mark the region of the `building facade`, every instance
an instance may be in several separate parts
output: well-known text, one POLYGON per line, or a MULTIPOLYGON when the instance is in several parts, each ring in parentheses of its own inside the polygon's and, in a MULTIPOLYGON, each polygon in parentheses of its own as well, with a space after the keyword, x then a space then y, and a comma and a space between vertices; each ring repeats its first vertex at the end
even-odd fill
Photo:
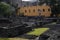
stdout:
POLYGON ((22 12, 24 15, 25 16, 43 16, 47 17, 50 16, 51 12, 51 8, 49 6, 45 6, 41 5, 43 6, 33 6, 25 7, 21 7, 17 14, 18 15, 20 15, 22 12))

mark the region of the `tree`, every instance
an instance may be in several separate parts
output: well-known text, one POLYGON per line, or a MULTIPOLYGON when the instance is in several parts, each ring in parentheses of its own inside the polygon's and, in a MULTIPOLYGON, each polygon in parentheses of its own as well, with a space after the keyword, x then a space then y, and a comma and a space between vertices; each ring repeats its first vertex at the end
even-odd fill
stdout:
POLYGON ((58 2, 55 0, 49 0, 51 1, 50 4, 52 13, 51 16, 56 16, 57 17, 59 13, 59 11, 58 2))
POLYGON ((4 16, 8 16, 12 14, 11 13, 10 5, 6 3, 2 2, 0 2, 0 15, 4 16))

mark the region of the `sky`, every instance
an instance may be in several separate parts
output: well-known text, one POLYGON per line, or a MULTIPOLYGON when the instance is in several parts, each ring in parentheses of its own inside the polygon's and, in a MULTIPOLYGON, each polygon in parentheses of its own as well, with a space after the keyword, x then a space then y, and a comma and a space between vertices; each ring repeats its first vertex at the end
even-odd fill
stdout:
POLYGON ((24 1, 35 2, 38 0, 21 0, 24 1))

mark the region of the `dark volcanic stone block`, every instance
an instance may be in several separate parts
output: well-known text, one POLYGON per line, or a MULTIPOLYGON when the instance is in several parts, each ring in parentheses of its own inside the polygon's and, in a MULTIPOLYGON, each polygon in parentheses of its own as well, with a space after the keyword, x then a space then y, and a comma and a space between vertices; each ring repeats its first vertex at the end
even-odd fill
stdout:
POLYGON ((15 37, 19 35, 21 35, 32 30, 32 28, 28 27, 20 26, 16 26, 18 27, 8 28, 9 29, 0 28, 0 37, 15 37))
POLYGON ((11 21, 12 19, 11 20, 7 19, 0 19, 0 37, 16 37, 23 34, 32 30, 32 28, 30 27, 26 27, 26 25, 24 25, 20 22, 22 21, 19 21, 19 19, 14 20, 16 21, 11 21))

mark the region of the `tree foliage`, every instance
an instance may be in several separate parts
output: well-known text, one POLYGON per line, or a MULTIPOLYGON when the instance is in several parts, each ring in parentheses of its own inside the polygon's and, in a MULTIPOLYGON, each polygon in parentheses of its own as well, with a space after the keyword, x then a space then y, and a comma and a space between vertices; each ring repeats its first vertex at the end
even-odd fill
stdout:
POLYGON ((0 2, 0 15, 10 15, 11 14, 10 5, 6 3, 2 2, 0 2))

